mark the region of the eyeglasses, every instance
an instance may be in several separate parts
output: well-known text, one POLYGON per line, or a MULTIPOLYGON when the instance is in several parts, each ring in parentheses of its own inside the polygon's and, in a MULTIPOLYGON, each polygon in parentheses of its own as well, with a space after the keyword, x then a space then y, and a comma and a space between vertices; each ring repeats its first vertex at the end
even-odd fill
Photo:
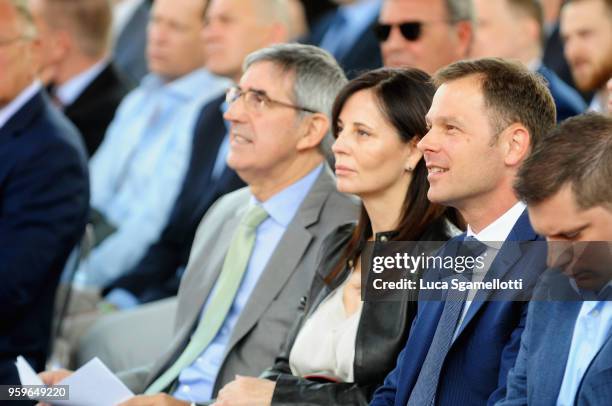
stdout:
POLYGON ((413 21, 396 24, 386 24, 376 23, 373 28, 374 34, 380 42, 385 42, 389 38, 392 28, 396 26, 399 27, 401 33, 404 38, 409 41, 417 41, 421 37, 423 25, 437 23, 451 23, 448 21, 443 20, 439 21, 413 21))
POLYGON ((266 105, 271 105, 275 104, 281 106, 291 108, 295 110, 303 111, 311 113, 317 113, 316 110, 294 105, 280 101, 272 99, 267 95, 265 91, 253 89, 244 90, 237 86, 233 86, 226 91, 226 101, 229 105, 233 103, 241 97, 244 97, 245 107, 251 111, 258 112, 262 111, 266 105))

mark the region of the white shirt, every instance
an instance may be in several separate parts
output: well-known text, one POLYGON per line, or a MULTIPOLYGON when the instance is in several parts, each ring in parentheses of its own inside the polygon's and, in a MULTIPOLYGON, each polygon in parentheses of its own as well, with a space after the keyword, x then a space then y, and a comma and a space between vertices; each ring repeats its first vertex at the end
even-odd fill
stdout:
POLYGON ((2 129, 11 118, 33 97, 36 93, 42 89, 42 85, 39 81, 35 81, 27 87, 16 97, 8 104, 6 106, 0 107, 0 129, 2 129))
POLYGON ((357 311, 347 316, 343 300, 344 289, 350 278, 350 274, 342 284, 329 294, 312 314, 304 323, 297 336, 290 353, 290 366, 293 374, 300 377, 321 376, 336 379, 342 382, 354 382, 355 345, 363 303, 361 301, 357 311))
POLYGON ((108 64, 108 60, 104 58, 89 68, 78 74, 63 84, 57 87, 54 94, 63 106, 68 106, 74 103, 83 92, 99 75, 106 67, 108 64))
MULTIPOLYGON (((488 247, 483 255, 484 259, 484 272, 474 273, 474 280, 482 280, 486 274, 505 240, 506 240, 512 229, 526 208, 526 206, 523 202, 519 201, 510 209, 478 233, 474 233, 469 224, 467 227, 467 235, 475 238, 479 241, 483 243, 488 247)), ((465 302, 460 320, 456 327, 454 341, 475 295, 478 292, 474 290, 468 293, 468 300, 465 302)))

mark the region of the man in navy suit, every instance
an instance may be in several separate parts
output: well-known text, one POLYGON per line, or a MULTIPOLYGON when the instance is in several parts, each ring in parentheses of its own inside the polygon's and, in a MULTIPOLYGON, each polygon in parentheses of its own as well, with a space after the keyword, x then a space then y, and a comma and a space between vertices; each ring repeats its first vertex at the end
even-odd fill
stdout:
MULTIPOLYGON (((525 278, 525 285, 532 285, 544 266, 545 257, 535 258, 530 244, 523 245, 509 241, 530 242, 539 239, 529 224, 524 204, 513 193, 512 184, 519 167, 531 150, 555 124, 555 109, 553 100, 543 81, 520 64, 497 59, 483 59, 454 63, 439 71, 434 78, 438 87, 426 119, 431 129, 417 146, 423 152, 429 173, 428 199, 456 208, 467 222, 467 233, 450 241, 477 240, 483 248, 483 254, 493 259, 482 280, 525 278)), ((526 314, 526 306, 520 301, 487 301, 490 291, 480 290, 458 300, 434 301, 419 300, 419 307, 404 350, 400 353, 396 367, 375 394, 372 405, 482 405, 502 397, 507 373, 514 364, 526 314)))
POLYGON ((365 71, 378 68, 382 66, 380 47, 372 29, 380 10, 381 0, 334 0, 340 7, 325 14, 316 22, 312 26, 309 34, 302 42, 318 46, 329 51, 338 61, 350 79, 365 71))
MULTIPOLYGON (((551 266, 560 266, 572 279, 565 279, 566 290, 577 298, 559 296, 563 285, 555 284, 547 294, 555 301, 535 300, 530 303, 526 325, 515 367, 509 372, 506 398, 497 405, 608 405, 612 396, 612 295, 610 249, 612 230, 612 118, 601 115, 590 114, 569 119, 551 133, 547 140, 538 147, 520 170, 516 186, 517 194, 528 203, 529 216, 535 229, 546 237, 554 253, 560 244, 564 249, 562 256, 552 256, 551 266), (607 249, 607 258, 599 255, 597 263, 591 260, 594 253, 603 252, 596 247, 607 249)), ((547 293, 544 284, 537 291, 547 293)))
POLYGON ((476 12, 478 17, 475 41, 471 51, 471 57, 499 57, 519 60, 529 68, 543 76, 547 81, 557 109, 557 121, 562 121, 569 117, 577 115, 586 110, 587 106, 579 93, 564 82, 550 69, 542 63, 544 33, 543 28, 543 13, 542 6, 538 0, 475 0, 476 12))
POLYGON ((51 105, 35 75, 39 45, 31 17, 23 0, 0 0, 0 281, 0 383, 5 384, 18 384, 19 380, 14 363, 17 356, 22 354, 37 371, 43 369, 49 347, 52 312, 56 286, 68 255, 83 233, 88 213, 89 190, 85 152, 78 133, 51 105))

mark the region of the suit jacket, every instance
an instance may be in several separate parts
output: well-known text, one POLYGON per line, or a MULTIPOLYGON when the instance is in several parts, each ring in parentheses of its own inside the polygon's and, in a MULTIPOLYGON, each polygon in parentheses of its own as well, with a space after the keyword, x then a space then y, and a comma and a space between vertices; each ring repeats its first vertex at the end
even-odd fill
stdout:
MULTIPOLYGON (((314 274, 318 254, 324 237, 341 224, 356 219, 358 214, 357 200, 337 192, 331 171, 326 166, 308 193, 295 216, 288 226, 266 266, 234 328, 215 382, 213 395, 238 374, 257 376, 274 361, 287 333, 297 316, 300 298, 306 293, 314 274)), ((179 289, 174 338, 170 347, 147 373, 143 371, 123 375, 122 379, 136 393, 141 392, 167 369, 181 354, 198 322, 203 304, 210 293, 220 272, 235 229, 248 206, 250 192, 246 187, 225 196, 213 205, 200 224, 194 241, 188 266, 179 289)))
MULTIPOLYGON (((565 371, 571 345, 575 323, 581 308, 583 301, 551 301, 542 296, 540 300, 530 302, 525 330, 523 334, 516 364, 509 372, 506 398, 496 404, 500 406, 523 405, 543 406, 556 404, 565 371)), ((612 397, 612 340, 609 333, 609 337, 591 363, 584 375, 574 400, 575 405, 595 405, 607 403, 612 397)), ((562 289, 558 283, 552 283, 555 290, 554 296, 559 297, 558 289, 562 289)), ((572 290, 567 282, 567 278, 563 278, 568 290, 572 290)), ((540 296, 539 289, 536 295, 540 296)))
POLYGON ((0 130, 0 281, 0 383, 16 385, 19 381, 14 364, 17 355, 23 354, 36 370, 43 370, 50 342, 51 319, 56 287, 67 257, 83 233, 88 214, 89 188, 86 157, 78 131, 51 104, 44 92, 37 92, 0 130))
POLYGON ((126 24, 120 33, 115 44, 113 58, 119 70, 129 78, 134 84, 139 84, 141 80, 148 72, 148 65, 146 57, 147 35, 147 27, 153 0, 144 0, 126 24))
POLYGON ((113 118, 116 110, 121 101, 131 88, 128 81, 119 74, 114 64, 110 62, 101 72, 85 89, 74 102, 64 108, 64 113, 79 130, 84 140, 87 151, 91 158, 104 138, 106 130, 113 118))
POLYGON ((167 224, 158 242, 151 246, 139 264, 126 274, 117 279, 104 289, 105 294, 116 288, 128 290, 144 303, 176 295, 180 281, 176 270, 187 265, 190 249, 199 223, 206 212, 219 197, 244 186, 244 183, 232 169, 226 166, 219 178, 215 180, 211 178, 218 151, 227 132, 221 110, 225 97, 221 96, 204 106, 196 125, 189 167, 180 193, 167 224))
POLYGON ((587 110, 587 105, 576 90, 572 88, 560 79, 553 71, 542 65, 536 71, 546 79, 555 103, 557 114, 557 121, 560 122, 570 117, 580 114, 587 110))
MULTIPOLYGON (((489 292, 481 289, 474 298, 445 359, 437 390, 436 405, 483 405, 503 397, 505 390, 507 371, 514 366, 525 321, 527 308, 523 301, 486 301, 489 292)), ((406 344, 399 356, 395 370, 388 375, 382 387, 377 390, 371 405, 386 405, 405 406, 413 389, 430 346, 444 306, 444 301, 423 301, 420 296, 417 316, 414 321, 406 344)), ((531 229, 526 210, 513 228, 506 241, 527 242, 517 244, 505 243, 487 273, 485 281, 493 278, 514 279, 523 278, 525 288, 534 285, 540 272, 544 270, 546 256, 534 248, 529 242, 542 239, 531 229)), ((462 235, 450 241, 461 241, 462 235)))
MULTIPOLYGON (((338 62, 344 70, 348 78, 351 79, 366 71, 382 67, 383 65, 381 52, 378 40, 375 36, 372 29, 367 29, 359 36, 357 41, 350 47, 350 49, 338 62)), ((312 27, 310 33, 301 42, 318 46, 323 39, 325 34, 333 22, 335 10, 326 14, 316 23, 312 27)), ((373 19, 372 24, 373 25, 377 19, 373 19)))

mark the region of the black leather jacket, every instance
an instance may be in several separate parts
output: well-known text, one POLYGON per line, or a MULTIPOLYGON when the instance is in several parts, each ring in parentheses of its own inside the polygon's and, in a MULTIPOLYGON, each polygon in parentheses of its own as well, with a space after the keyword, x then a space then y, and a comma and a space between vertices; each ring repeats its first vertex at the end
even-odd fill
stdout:
MULTIPOLYGON (((397 357, 404 345, 417 309, 416 297, 404 296, 401 301, 364 301, 356 337, 354 368, 354 383, 340 383, 315 381, 292 375, 289 364, 289 354, 304 320, 309 317, 323 300, 344 281, 350 271, 348 264, 329 285, 323 281, 332 271, 340 259, 355 227, 355 222, 341 226, 324 241, 318 268, 308 296, 302 298, 301 304, 304 309, 289 333, 280 355, 276 359, 274 366, 263 373, 262 377, 277 381, 272 401, 272 406, 291 405, 367 405, 377 387, 381 384, 388 373, 395 367, 397 357)), ((437 224, 432 225, 422 240, 437 241, 445 241, 449 238, 444 221, 440 220, 437 224)), ((372 255, 386 241, 391 239, 395 233, 380 233, 376 236, 372 255)))

